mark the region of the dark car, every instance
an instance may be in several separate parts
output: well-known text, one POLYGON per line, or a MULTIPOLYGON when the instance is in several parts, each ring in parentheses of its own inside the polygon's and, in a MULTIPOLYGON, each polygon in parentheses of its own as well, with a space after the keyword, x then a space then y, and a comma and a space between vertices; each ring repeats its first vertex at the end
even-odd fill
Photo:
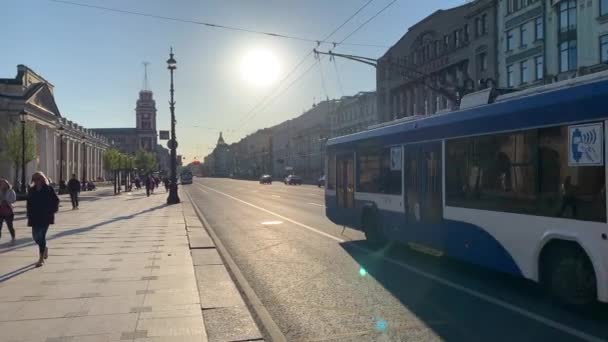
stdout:
POLYGON ((272 177, 269 175, 262 175, 259 180, 260 184, 272 184, 272 177))
POLYGON ((326 179, 325 175, 322 175, 318 180, 318 185, 319 189, 320 187, 324 187, 325 185, 326 179))
POLYGON ((292 175, 290 175, 285 178, 284 183, 287 185, 302 185, 302 178, 298 176, 292 175))

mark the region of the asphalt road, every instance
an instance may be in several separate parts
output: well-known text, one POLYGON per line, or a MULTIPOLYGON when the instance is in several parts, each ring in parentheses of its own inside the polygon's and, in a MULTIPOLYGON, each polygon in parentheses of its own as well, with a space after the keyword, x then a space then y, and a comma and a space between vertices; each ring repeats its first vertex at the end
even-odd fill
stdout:
POLYGON ((466 341, 608 341, 608 309, 605 305, 592 315, 571 312, 551 302, 535 284, 444 258, 437 258, 413 252, 402 246, 394 246, 377 251, 370 250, 360 232, 337 226, 325 218, 323 190, 313 186, 289 186, 276 182, 271 185, 261 185, 255 182, 226 179, 195 178, 194 184, 182 186, 203 213, 288 341, 424 341, 441 340, 466 341))

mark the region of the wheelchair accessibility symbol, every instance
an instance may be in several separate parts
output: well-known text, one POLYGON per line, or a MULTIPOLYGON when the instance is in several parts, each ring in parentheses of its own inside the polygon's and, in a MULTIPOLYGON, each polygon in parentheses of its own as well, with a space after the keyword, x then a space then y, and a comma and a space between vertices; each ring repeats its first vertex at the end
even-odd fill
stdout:
POLYGON ((604 153, 603 146, 604 142, 603 135, 603 123, 595 123, 593 124, 589 124, 569 126, 569 166, 579 166, 600 165, 604 165, 604 153))

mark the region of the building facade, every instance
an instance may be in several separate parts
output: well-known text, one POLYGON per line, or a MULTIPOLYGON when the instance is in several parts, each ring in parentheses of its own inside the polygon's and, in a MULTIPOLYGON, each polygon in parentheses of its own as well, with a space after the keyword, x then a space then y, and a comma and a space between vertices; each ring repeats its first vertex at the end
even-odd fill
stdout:
POLYGON ((272 148, 272 153, 273 157, 272 164, 272 174, 274 178, 279 178, 283 177, 292 170, 293 166, 289 164, 292 159, 290 141, 290 137, 294 136, 293 124, 293 120, 287 120, 271 128, 273 133, 272 148))
POLYGON ((460 6, 435 12, 408 29, 407 33, 378 60, 377 71, 377 101, 378 121, 383 122, 407 116, 418 115, 427 115, 454 108, 464 94, 494 85, 497 79, 496 12, 496 0, 474 0, 460 6))
POLYGON ((232 158, 230 149, 228 144, 226 144, 224 140, 221 131, 215 148, 212 153, 213 157, 213 166, 212 175, 218 177, 225 177, 229 176, 232 172, 232 158))
POLYGON ((608 0, 502 0, 499 5, 498 20, 499 44, 499 83, 501 87, 519 89, 549 83, 595 72, 605 70, 608 62, 608 0))
POLYGON ((364 130, 368 127, 377 123, 377 101, 375 92, 361 92, 353 96, 343 96, 338 102, 336 110, 330 113, 329 117, 330 129, 330 137, 334 137, 344 135, 355 133, 364 130))
POLYGON ((152 91, 146 90, 139 91, 139 97, 136 103, 135 114, 136 127, 132 128, 96 128, 95 131, 107 137, 113 144, 113 146, 122 152, 133 155, 138 151, 143 150, 150 152, 156 152, 157 141, 156 118, 156 113, 155 102, 152 91))
POLYGON ((498 59, 499 87, 506 88, 524 87, 545 83, 546 72, 545 67, 545 11, 544 0, 527 0, 523 1, 501 0, 499 3, 497 19, 498 29, 498 59))
POLYGON ((170 161, 169 150, 158 144, 158 139, 156 121, 156 109, 152 91, 145 89, 139 92, 139 96, 136 103, 135 114, 135 120, 136 124, 134 128, 97 128, 93 130, 108 139, 113 147, 124 153, 131 155, 135 155, 137 151, 144 150, 155 154, 160 172, 168 172, 170 165, 170 161))
POLYGON ((103 153, 109 146, 108 140, 97 133, 65 118, 60 111, 54 97, 54 86, 25 65, 17 65, 17 77, 0 79, 0 142, 0 177, 4 177, 16 185, 17 181, 20 177, 21 168, 16 168, 13 161, 6 159, 6 148, 5 139, 9 130, 21 126, 20 114, 25 114, 26 123, 35 127, 36 144, 35 149, 35 159, 26 164, 25 174, 27 183, 33 172, 42 171, 56 184, 66 181, 72 174, 76 174, 79 179, 94 180, 99 180, 104 176, 103 161, 103 153))
POLYGON ((330 116, 339 106, 339 100, 327 100, 315 105, 303 114, 280 125, 273 127, 273 138, 272 142, 273 160, 272 168, 275 177, 280 178, 292 173, 301 176, 305 182, 314 182, 324 173, 325 145, 330 135, 330 116))

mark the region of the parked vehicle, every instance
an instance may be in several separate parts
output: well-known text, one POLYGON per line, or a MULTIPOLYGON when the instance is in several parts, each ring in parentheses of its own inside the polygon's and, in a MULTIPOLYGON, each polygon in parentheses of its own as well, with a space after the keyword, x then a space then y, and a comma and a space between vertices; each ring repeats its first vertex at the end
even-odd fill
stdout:
POLYGON ((260 184, 272 184, 272 177, 270 175, 264 174, 266 175, 262 175, 259 180, 260 184))
POLYGON ((290 175, 285 178, 284 183, 287 185, 302 185, 302 178, 298 176, 294 175, 290 175))
POLYGON ((325 175, 322 175, 318 180, 317 184, 319 188, 323 187, 325 186, 325 182, 326 178, 325 175))

